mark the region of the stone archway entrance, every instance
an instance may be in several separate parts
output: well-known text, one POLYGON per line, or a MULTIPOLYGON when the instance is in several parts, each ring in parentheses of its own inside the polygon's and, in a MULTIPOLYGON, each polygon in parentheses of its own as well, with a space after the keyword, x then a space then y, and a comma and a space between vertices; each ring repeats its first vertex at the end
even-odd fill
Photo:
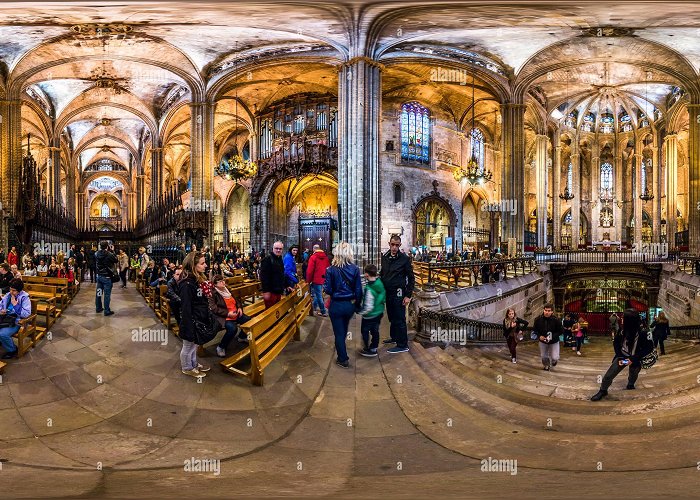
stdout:
POLYGON ((416 206, 413 213, 414 225, 414 246, 430 252, 446 251, 453 252, 455 243, 454 238, 455 216, 454 212, 450 206, 438 196, 428 196, 419 202, 416 206))

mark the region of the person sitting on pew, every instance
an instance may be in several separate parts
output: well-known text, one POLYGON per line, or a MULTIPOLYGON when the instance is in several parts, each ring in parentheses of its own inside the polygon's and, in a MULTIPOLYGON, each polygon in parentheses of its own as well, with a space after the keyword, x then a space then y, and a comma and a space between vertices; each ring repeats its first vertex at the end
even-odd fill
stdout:
POLYGON ((19 320, 27 318, 31 315, 31 301, 28 294, 23 289, 24 285, 21 279, 13 279, 9 285, 9 291, 0 302, 0 343, 6 351, 1 359, 10 359, 16 356, 18 352, 17 348, 14 344, 12 337, 20 329, 19 320))
POLYGON ((21 280, 22 276, 20 271, 19 270, 17 265, 16 264, 12 264, 10 267, 11 274, 12 274, 14 278, 19 279, 21 280))
POLYGON ((60 278, 66 278, 69 284, 73 285, 75 282, 75 277, 74 273, 73 268, 64 261, 59 267, 57 277, 60 278))
POLYGON ((226 286, 224 277, 220 275, 216 275, 213 279, 214 291, 209 299, 209 308, 214 314, 220 326, 227 330, 216 349, 218 357, 226 357, 226 349, 232 338, 238 333, 237 340, 241 342, 248 341, 243 332, 238 329, 238 325, 243 324, 252 319, 244 314, 234 298, 226 286))
POLYGON ((59 269, 58 271, 58 266, 57 264, 52 262, 47 272, 47 277, 58 277, 59 269))
POLYGON ((158 285, 159 278, 158 271, 156 268, 154 259, 149 261, 143 273, 144 282, 150 286, 154 287, 158 285))
POLYGON ((175 318, 178 325, 181 323, 181 299, 178 292, 180 279, 182 274, 182 264, 175 269, 175 270, 171 279, 167 283, 166 297, 169 301, 170 311, 175 318))
POLYGON ((36 268, 37 273, 45 273, 48 271, 48 267, 45 263, 44 259, 41 259, 39 264, 36 268))
POLYGON ((3 295, 9 292, 10 284, 14 277, 10 270, 10 265, 6 263, 0 263, 0 291, 3 295))
POLYGON ((25 277, 26 276, 37 276, 37 271, 32 261, 28 261, 23 273, 25 277))
POLYGON ((220 268, 222 276, 227 277, 233 277, 234 275, 228 264, 227 265, 224 261, 220 264, 220 268))

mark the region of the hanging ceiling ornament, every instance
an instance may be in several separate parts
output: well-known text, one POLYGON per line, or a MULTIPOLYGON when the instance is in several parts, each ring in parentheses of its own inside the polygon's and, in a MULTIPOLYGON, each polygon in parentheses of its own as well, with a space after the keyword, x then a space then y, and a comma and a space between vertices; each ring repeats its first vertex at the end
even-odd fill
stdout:
MULTIPOLYGON (((474 146, 474 138, 470 131, 470 139, 472 154, 465 168, 457 165, 453 171, 454 178, 457 182, 461 182, 465 179, 470 185, 483 184, 490 181, 493 175, 491 171, 479 165, 474 146)), ((475 82, 473 73, 472 78, 472 114, 471 131, 473 132, 475 128, 475 108, 476 104, 475 97, 475 82)))
MULTIPOLYGON (((229 155, 224 155, 221 161, 215 168, 215 174, 220 176, 228 180, 232 180, 237 181, 254 177, 258 171, 258 167, 256 163, 249 159, 244 159, 235 148, 235 154, 229 155)), ((236 85, 235 104, 235 116, 238 120, 238 89, 236 85)), ((234 63, 234 75, 237 75, 237 54, 234 63)), ((236 55, 237 53, 237 44, 236 46, 236 55)))

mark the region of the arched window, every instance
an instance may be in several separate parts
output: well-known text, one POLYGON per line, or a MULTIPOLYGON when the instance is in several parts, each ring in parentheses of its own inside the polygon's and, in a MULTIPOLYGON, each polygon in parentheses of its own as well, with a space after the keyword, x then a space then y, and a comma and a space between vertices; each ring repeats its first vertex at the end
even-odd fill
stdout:
POLYGON ((613 194, 613 169, 611 164, 607 162, 603 162, 600 167, 600 182, 601 196, 604 197, 611 198, 613 194))
POLYGON ((401 185, 397 183, 398 184, 394 184, 394 203, 401 203, 403 200, 403 194, 401 185))
POLYGON ((483 170, 484 166, 484 140, 483 133, 479 129, 475 128, 470 131, 470 147, 469 158, 476 158, 477 162, 479 166, 479 170, 483 170))
POLYGON ((101 209, 101 217, 105 217, 105 218, 110 216, 110 211, 109 206, 106 201, 104 202, 103 203, 101 209))
POLYGON ((566 186, 568 190, 569 193, 573 193, 573 166, 571 162, 569 162, 567 170, 567 182, 566 186))
POLYGON ((429 110, 416 102, 409 102, 402 105, 401 120, 401 132, 402 160, 424 164, 430 164, 430 115, 429 110))

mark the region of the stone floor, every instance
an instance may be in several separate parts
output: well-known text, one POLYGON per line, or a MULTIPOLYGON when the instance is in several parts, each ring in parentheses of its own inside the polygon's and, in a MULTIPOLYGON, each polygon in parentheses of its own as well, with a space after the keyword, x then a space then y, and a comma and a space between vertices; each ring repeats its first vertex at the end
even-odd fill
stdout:
POLYGON ((426 348, 414 343, 410 354, 387 355, 382 347, 379 359, 357 357, 359 320, 351 321, 351 371, 333 364, 333 343, 328 319, 307 318, 300 342, 290 344, 265 373, 266 385, 260 388, 218 370, 215 355, 203 359, 213 370, 201 383, 179 373, 179 341, 170 334, 158 342, 162 327, 133 288, 113 290, 114 316, 107 318, 94 312, 94 288, 87 284, 52 330, 51 337, 23 359, 10 361, 0 387, 0 474, 3 498, 147 498, 261 496, 415 497, 442 496, 474 498, 609 498, 615 489, 642 499, 663 494, 681 499, 695 495, 699 465, 700 393, 696 346, 674 343, 656 367, 641 375, 636 392, 619 391, 626 381, 624 372, 615 382, 610 399, 597 404, 586 401, 610 361, 610 346, 603 340, 587 346, 582 358, 563 350, 561 364, 551 373, 541 371, 534 346, 521 345, 518 365, 512 365, 504 349, 426 348), (482 459, 517 460, 517 471, 482 472, 482 459), (190 471, 202 460, 220 461, 218 471, 190 471), (133 340, 150 330, 151 341, 133 340))

